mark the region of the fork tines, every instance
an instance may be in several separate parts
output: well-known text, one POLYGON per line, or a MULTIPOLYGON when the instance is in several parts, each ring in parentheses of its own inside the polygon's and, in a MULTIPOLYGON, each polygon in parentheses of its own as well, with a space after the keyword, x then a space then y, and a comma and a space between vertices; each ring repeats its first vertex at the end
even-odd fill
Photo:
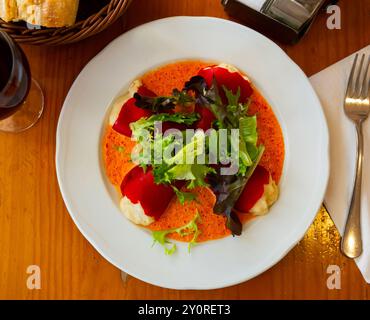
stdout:
POLYGON ((370 56, 368 56, 365 69, 363 68, 366 55, 362 54, 360 63, 358 68, 356 68, 359 55, 360 54, 356 54, 351 71, 350 76, 348 83, 347 92, 346 96, 348 97, 361 99, 365 99, 369 97, 370 78, 368 80, 368 76, 370 65, 370 56), (362 75, 362 81, 360 80, 362 75))

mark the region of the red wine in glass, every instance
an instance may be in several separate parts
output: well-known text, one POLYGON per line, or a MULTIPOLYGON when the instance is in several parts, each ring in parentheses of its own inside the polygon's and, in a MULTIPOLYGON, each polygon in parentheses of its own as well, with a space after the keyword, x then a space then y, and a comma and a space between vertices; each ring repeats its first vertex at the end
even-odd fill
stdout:
POLYGON ((43 106, 43 95, 41 90, 37 83, 31 77, 30 68, 26 56, 19 46, 11 38, 8 34, 0 31, 0 131, 15 132, 20 132, 30 127, 35 124, 42 114, 43 106))

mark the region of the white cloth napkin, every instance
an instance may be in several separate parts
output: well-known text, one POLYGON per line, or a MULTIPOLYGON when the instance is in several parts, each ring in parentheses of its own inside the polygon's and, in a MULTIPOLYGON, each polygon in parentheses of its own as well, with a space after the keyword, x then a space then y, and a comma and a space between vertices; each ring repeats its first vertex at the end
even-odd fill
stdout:
MULTIPOLYGON (((353 54, 311 77, 310 80, 320 99, 325 113, 328 124, 330 137, 330 178, 324 202, 333 220, 341 235, 343 234, 350 202, 351 194, 354 182, 357 141, 355 127, 345 115, 343 109, 343 103, 349 75, 355 54, 353 54)), ((361 215, 362 223, 363 253, 356 261, 357 264, 367 283, 370 283, 370 167, 370 119, 364 123, 364 162, 363 167, 361 215)), ((370 45, 357 52, 370 54, 370 45)))
POLYGON ((257 11, 260 11, 263 5, 266 1, 267 0, 237 0, 241 3, 248 6, 253 9, 257 11))

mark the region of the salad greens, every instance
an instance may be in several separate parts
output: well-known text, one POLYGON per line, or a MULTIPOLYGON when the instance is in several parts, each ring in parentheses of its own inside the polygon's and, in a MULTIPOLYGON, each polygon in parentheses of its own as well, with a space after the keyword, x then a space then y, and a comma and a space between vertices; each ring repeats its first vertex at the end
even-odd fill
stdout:
POLYGON ((172 233, 176 233, 183 237, 193 234, 193 238, 188 245, 188 252, 190 253, 191 248, 196 245, 196 241, 200 233, 197 223, 200 221, 200 215, 197 209, 194 218, 190 222, 183 226, 178 228, 169 229, 167 230, 153 231, 152 234, 154 240, 153 245, 157 242, 164 247, 166 255, 171 255, 175 252, 177 248, 175 243, 172 243, 167 240, 167 235, 172 233))
MULTIPOLYGON (((235 94, 225 86, 221 87, 224 92, 221 99, 216 79, 209 88, 204 78, 200 76, 194 76, 188 81, 182 91, 175 89, 172 96, 166 97, 145 97, 135 94, 136 106, 151 110, 156 113, 148 118, 142 118, 131 125, 134 138, 138 141, 143 150, 147 150, 146 155, 142 153, 137 156, 136 161, 144 168, 150 163, 153 169, 154 180, 158 184, 166 184, 171 185, 181 203, 195 200, 195 195, 191 193, 191 189, 200 186, 209 186, 216 195, 215 213, 227 216, 227 227, 232 231, 233 235, 240 235, 242 231, 242 225, 233 208, 245 186, 258 164, 264 152, 264 146, 258 144, 257 117, 248 115, 249 102, 245 103, 240 103, 240 87, 235 94), (216 155, 211 152, 211 138, 202 131, 195 131, 191 139, 183 145, 186 130, 179 130, 180 134, 173 133, 163 134, 156 129, 156 123, 160 121, 164 123, 169 122, 195 127, 201 115, 197 113, 164 113, 174 108, 177 104, 186 105, 195 104, 211 111, 215 119, 212 124, 213 137, 219 146, 226 135, 227 148, 219 148, 215 163, 210 160, 216 155), (224 170, 234 156, 237 166, 235 174, 223 174, 224 170), (174 184, 179 181, 185 181, 186 192, 179 190, 174 184), (160 162, 155 161, 158 154, 160 162), (154 158, 154 162, 146 161, 154 158)), ((164 245, 166 235, 174 230, 161 233, 154 233, 156 241, 164 245)), ((169 255, 174 247, 166 250, 169 255)))
POLYGON ((136 106, 141 107, 139 108, 150 110, 154 112, 161 112, 170 110, 174 109, 176 105, 184 105, 194 102, 194 99, 189 95, 188 95, 186 91, 180 91, 177 89, 173 89, 172 96, 166 97, 147 97, 143 96, 138 93, 133 94, 136 101, 136 106))
MULTIPOLYGON (((143 118, 132 124, 132 128, 133 136, 147 152, 135 155, 135 160, 145 168, 150 162, 153 170, 154 179, 157 184, 170 184, 176 180, 183 180, 188 181, 187 189, 192 189, 199 186, 208 186, 205 180, 208 173, 215 173, 215 169, 205 164, 191 163, 186 162, 187 159, 193 160, 205 153, 205 135, 200 131, 196 131, 189 143, 184 146, 178 143, 178 151, 173 155, 167 150, 171 150, 171 146, 176 145, 176 141, 175 136, 171 134, 164 137, 163 134, 155 134, 154 122, 161 121, 163 122, 168 121, 183 124, 190 125, 199 119, 198 113, 187 114, 176 114, 156 114, 147 119, 143 118), (158 159, 160 163, 151 163, 151 159, 158 159), (155 157, 159 152, 160 158, 155 157), (143 134, 149 130, 149 134, 143 134)), ((182 192, 172 186, 182 204, 186 201, 194 200, 195 196, 186 192, 182 192)))
POLYGON ((134 138, 141 136, 144 130, 154 131, 156 122, 171 122, 179 124, 184 124, 189 126, 196 122, 200 118, 199 114, 195 113, 187 114, 176 113, 172 114, 166 113, 159 113, 153 115, 148 118, 142 118, 135 122, 130 125, 132 132, 134 138))
POLYGON ((233 176, 210 176, 211 189, 213 190, 216 195, 216 203, 214 208, 214 212, 216 213, 225 215, 227 218, 227 227, 232 231, 233 235, 240 235, 242 232, 242 225, 240 220, 233 210, 235 204, 249 179, 252 175, 260 160, 262 156, 264 151, 264 147, 262 145, 259 149, 259 152, 256 159, 253 164, 248 170, 245 175, 233 176))

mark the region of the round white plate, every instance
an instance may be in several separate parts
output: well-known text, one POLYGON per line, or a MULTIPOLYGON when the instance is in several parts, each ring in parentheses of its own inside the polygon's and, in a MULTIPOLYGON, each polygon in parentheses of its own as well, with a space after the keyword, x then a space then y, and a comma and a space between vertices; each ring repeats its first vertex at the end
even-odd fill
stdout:
POLYGON ((234 285, 252 278, 274 265, 300 240, 312 222, 322 202, 328 179, 328 129, 319 101, 306 76, 299 68, 276 44, 253 30, 229 21, 206 17, 174 17, 148 23, 126 33, 115 40, 86 66, 75 81, 66 99, 60 116, 57 133, 56 167, 61 192, 69 212, 79 229, 101 255, 117 267, 135 277, 158 286, 177 289, 211 289, 234 285), (146 231, 130 223, 120 212, 117 197, 106 179, 101 161, 101 138, 110 104, 119 92, 126 89, 132 80, 147 71, 163 64, 183 59, 199 59, 220 61, 234 65, 246 73, 271 105, 281 124, 286 146, 286 152, 283 176, 280 184, 281 196, 268 215, 261 217, 246 225, 242 236, 227 238, 198 245, 188 254, 186 244, 179 244, 177 253, 172 256, 165 256, 162 248, 158 245, 152 247, 151 235, 146 231))

